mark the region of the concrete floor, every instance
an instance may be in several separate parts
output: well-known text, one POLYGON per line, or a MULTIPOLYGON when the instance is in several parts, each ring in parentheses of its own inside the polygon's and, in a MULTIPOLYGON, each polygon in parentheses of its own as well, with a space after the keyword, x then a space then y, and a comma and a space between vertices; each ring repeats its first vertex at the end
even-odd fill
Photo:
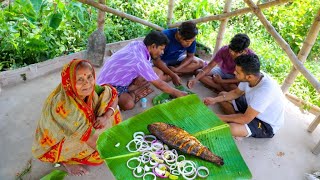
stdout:
MULTIPOLYGON (((50 164, 43 163, 33 158, 31 154, 31 148, 35 127, 38 119, 45 99, 53 89, 57 86, 60 81, 60 72, 56 72, 28 82, 9 87, 2 87, 2 91, 0 95, 0 145, 1 143, 0 179, 4 180, 9 179, 14 179, 17 173, 23 171, 26 167, 28 160, 32 159, 32 165, 31 172, 24 176, 23 179, 39 179, 54 169, 50 164)), ((312 133, 308 133, 306 130, 308 126, 315 117, 314 115, 302 113, 299 108, 288 101, 286 111, 285 126, 271 139, 259 139, 247 138, 236 142, 239 149, 253 176, 253 179, 262 180, 279 180, 283 179, 298 180, 304 179, 304 174, 320 170, 320 155, 316 156, 310 151, 320 139, 320 128, 318 128, 312 133)), ((107 179, 114 179, 112 174, 105 165, 95 167, 89 167, 90 174, 82 177, 71 177, 67 176, 66 179, 90 179, 94 180, 107 179)), ((193 90, 196 93, 201 97, 214 96, 212 92, 199 83, 193 90)), ((137 104, 136 108, 130 111, 123 112, 124 120, 143 111, 137 104)), ((154 93, 148 96, 148 108, 151 108, 151 99, 160 92, 157 89, 154 93)), ((219 107, 210 107, 215 112, 220 112, 219 107)), ((185 77, 184 82, 191 77, 185 77)))

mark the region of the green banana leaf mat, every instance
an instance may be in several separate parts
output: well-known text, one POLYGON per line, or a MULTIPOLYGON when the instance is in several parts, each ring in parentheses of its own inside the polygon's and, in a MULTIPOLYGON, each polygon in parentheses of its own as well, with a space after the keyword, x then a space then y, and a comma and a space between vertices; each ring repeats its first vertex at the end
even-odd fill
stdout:
MULTIPOLYGON (((172 124, 182 128, 197 138, 201 143, 209 148, 213 152, 224 159, 224 165, 220 167, 210 162, 205 161, 193 156, 186 155, 186 159, 194 161, 199 166, 204 166, 208 168, 210 172, 209 176, 205 179, 221 179, 225 180, 230 179, 251 179, 252 175, 236 146, 230 131, 229 125, 221 121, 212 111, 212 110, 206 107, 196 94, 178 98, 166 103, 155 106, 142 113, 130 118, 116 126, 113 127, 107 130, 99 136, 97 143, 97 149, 116 179, 123 180, 137 179, 132 175, 132 171, 127 166, 128 158, 140 156, 139 152, 132 153, 127 150, 126 146, 133 138, 133 132, 141 131, 146 134, 150 134, 147 129, 147 125, 156 122, 163 122, 172 124), (114 146, 120 142, 120 146, 116 147, 116 146, 114 146)), ((181 175, 178 179, 182 179, 181 175)), ((179 154, 183 154, 181 151, 179 154)))
MULTIPOLYGON (((162 93, 156 96, 152 99, 152 102, 154 106, 160 104, 166 103, 174 99, 170 94, 166 93, 162 93)), ((189 94, 193 94, 195 93, 189 90, 189 89, 182 85, 174 87, 179 90, 184 91, 189 94)))

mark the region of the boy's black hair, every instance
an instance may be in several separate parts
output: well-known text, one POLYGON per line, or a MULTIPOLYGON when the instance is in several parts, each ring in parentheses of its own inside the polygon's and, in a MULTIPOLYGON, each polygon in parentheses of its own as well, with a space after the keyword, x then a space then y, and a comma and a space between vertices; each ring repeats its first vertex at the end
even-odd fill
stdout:
POLYGON ((165 34, 159 31, 151 31, 145 38, 143 41, 146 46, 152 46, 150 45, 155 44, 157 47, 160 46, 169 44, 169 40, 165 34))
POLYGON ((250 43, 250 38, 245 34, 238 33, 240 34, 236 34, 231 40, 229 46, 230 49, 236 52, 241 52, 247 48, 249 47, 250 43))
POLYGON ((247 55, 242 55, 238 56, 235 60, 236 65, 242 68, 242 70, 245 74, 249 75, 251 74, 256 75, 260 73, 260 62, 258 56, 254 54, 249 54, 247 55))
POLYGON ((198 34, 198 30, 195 23, 191 21, 185 21, 187 22, 183 22, 178 29, 178 31, 181 36, 184 40, 188 40, 193 38, 198 34))

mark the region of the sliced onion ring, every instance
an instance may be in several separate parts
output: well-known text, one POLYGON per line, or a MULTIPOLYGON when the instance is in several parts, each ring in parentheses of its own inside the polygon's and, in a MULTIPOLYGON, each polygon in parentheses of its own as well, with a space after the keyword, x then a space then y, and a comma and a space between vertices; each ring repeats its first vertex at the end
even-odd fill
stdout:
POLYGON ((141 162, 140 158, 137 157, 134 157, 130 158, 127 162, 127 167, 130 169, 134 169, 139 166, 140 166, 141 162), (133 160, 137 160, 139 162, 138 166, 134 167, 132 167, 128 164, 133 160))
POLYGON ((204 166, 199 166, 201 167, 198 167, 197 171, 197 175, 202 178, 204 178, 208 177, 209 173, 209 172, 208 168, 204 166), (204 172, 207 174, 203 175, 199 173, 201 170, 206 171, 204 172))
POLYGON ((143 180, 145 180, 145 176, 150 175, 154 177, 153 180, 156 180, 156 175, 154 173, 150 172, 146 173, 143 175, 143 180))
POLYGON ((135 169, 134 167, 133 173, 134 177, 138 178, 143 177, 143 176, 145 173, 145 171, 143 167, 139 166, 138 165, 135 169), (139 171, 141 172, 138 172, 139 171))

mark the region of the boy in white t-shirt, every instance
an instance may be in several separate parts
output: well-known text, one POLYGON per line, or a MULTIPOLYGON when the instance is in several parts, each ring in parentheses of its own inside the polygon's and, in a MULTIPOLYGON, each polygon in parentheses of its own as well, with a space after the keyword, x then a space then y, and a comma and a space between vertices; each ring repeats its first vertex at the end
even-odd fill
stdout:
POLYGON ((221 92, 216 98, 206 97, 203 102, 207 105, 211 105, 218 103, 221 105, 226 115, 218 115, 219 118, 230 125, 232 135, 238 137, 249 137, 249 136, 257 138, 272 138, 277 131, 284 123, 284 113, 285 105, 284 96, 278 84, 268 75, 260 72, 260 65, 259 58, 253 54, 248 55, 242 55, 236 58, 236 68, 235 73, 236 77, 240 82, 237 89, 227 92, 221 92))

